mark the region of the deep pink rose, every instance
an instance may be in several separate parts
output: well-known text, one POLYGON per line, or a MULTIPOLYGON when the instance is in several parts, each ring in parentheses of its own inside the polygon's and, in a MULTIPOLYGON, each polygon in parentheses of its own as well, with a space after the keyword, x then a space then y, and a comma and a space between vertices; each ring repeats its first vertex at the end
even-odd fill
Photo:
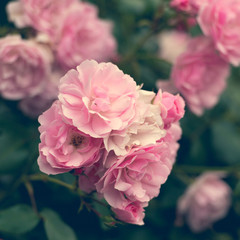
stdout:
POLYGON ((193 15, 196 15, 201 7, 206 4, 207 4, 213 0, 172 0, 170 4, 171 6, 181 11, 183 11, 193 15))
POLYGON ((147 206, 147 203, 135 202, 130 202, 130 201, 126 203, 126 206, 124 206, 121 208, 112 208, 113 212, 117 215, 115 216, 122 221, 129 223, 138 225, 142 225, 144 224, 143 219, 145 216, 144 209, 142 208, 147 206))
POLYGON ((48 79, 50 71, 50 65, 52 61, 52 56, 50 51, 42 46, 30 40, 23 40, 17 35, 14 36, 8 36, 0 39, 0 93, 4 98, 16 100, 36 95, 41 92, 48 79))
POLYGON ((170 93, 166 92, 161 93, 163 92, 160 89, 155 99, 154 100, 154 104, 159 105, 161 110, 161 116, 163 120, 164 124, 164 128, 166 129, 170 127, 172 123, 179 121, 184 115, 185 111, 184 112, 185 103, 181 96, 179 95, 177 95, 175 96, 170 93))
POLYGON ((45 33, 52 38, 56 38, 63 20, 68 9, 72 7, 73 5, 78 4, 78 0, 19 0, 19 2, 10 2, 7 7, 9 19, 15 23, 17 27, 23 27, 30 26, 39 31, 45 33))
POLYGON ((65 18, 61 29, 60 36, 60 40, 57 46, 57 57, 60 63, 67 69, 75 68, 77 66, 83 61, 87 59, 93 59, 100 62, 107 61, 115 57, 116 55, 116 41, 112 34, 112 24, 111 22, 99 19, 97 15, 97 10, 94 6, 87 3, 82 3, 77 7, 72 9, 65 18))
POLYGON ((158 144, 141 147, 133 149, 123 157, 115 157, 115 163, 106 172, 104 175, 96 185, 98 192, 102 193, 107 202, 114 208, 121 209, 125 208, 129 202, 140 202, 145 203, 149 201, 154 197, 158 196, 161 186, 166 180, 172 168, 172 164, 169 155, 168 145, 164 143, 158 143, 158 144))
POLYGON ((225 182, 220 179, 223 174, 215 173, 205 173, 198 178, 187 190, 182 197, 178 200, 178 222, 184 216, 191 230, 195 232, 199 232, 204 230, 210 227, 216 221, 222 218, 226 215, 231 203, 231 190, 229 186, 225 182))
POLYGON ((226 81, 229 74, 229 64, 220 58, 216 53, 213 45, 210 39, 203 37, 198 37, 191 40, 186 51, 178 57, 177 61, 172 70, 171 77, 176 87, 179 91, 184 97, 191 111, 198 115, 202 114, 205 108, 211 108, 218 102, 219 96, 222 93, 226 86, 226 81))
POLYGON ((240 66, 240 33, 239 29, 240 23, 240 5, 238 0, 213 0, 211 3, 204 5, 199 14, 198 18, 198 22, 205 35, 206 35, 212 38, 216 49, 218 50, 223 57, 225 59, 231 63, 236 66, 240 66))
POLYGON ((40 155, 38 159, 38 163, 41 171, 50 174, 56 174, 66 172, 76 168, 79 168, 93 165, 93 164, 99 160, 100 156, 99 152, 102 144, 102 139, 97 139, 93 138, 86 134, 78 130, 74 127, 65 123, 62 118, 60 105, 59 101, 55 101, 51 108, 49 109, 40 116, 39 119, 41 126, 39 127, 41 143, 39 145, 39 149, 40 155))
POLYGON ((137 95, 136 84, 130 76, 125 74, 115 65, 111 63, 101 63, 99 64, 95 61, 86 60, 76 68, 78 70, 71 70, 61 79, 59 89, 60 92, 59 99, 62 105, 63 114, 69 122, 81 131, 93 137, 105 137, 113 130, 122 130, 128 126, 136 115, 136 101, 137 95))

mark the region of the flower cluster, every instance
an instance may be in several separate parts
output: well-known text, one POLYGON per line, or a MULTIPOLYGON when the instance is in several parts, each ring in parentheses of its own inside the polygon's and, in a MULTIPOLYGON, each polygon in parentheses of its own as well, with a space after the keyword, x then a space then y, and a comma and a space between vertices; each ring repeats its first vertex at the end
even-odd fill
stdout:
POLYGON ((226 81, 230 72, 230 68, 229 64, 236 66, 240 66, 240 35, 239 31, 240 17, 239 18, 240 9, 238 0, 184 0, 172 0, 170 5, 178 10, 188 13, 190 18, 194 17, 199 25, 204 35, 193 38, 187 37, 184 44, 184 33, 172 33, 164 36, 160 35, 160 48, 165 48, 160 53, 160 57, 166 58, 164 52, 174 52, 167 55, 174 57, 169 60, 174 64, 172 71, 170 83, 163 83, 161 80, 158 84, 160 87, 165 86, 174 91, 179 92, 183 95, 191 111, 198 115, 203 114, 204 110, 214 107, 218 101, 219 97, 226 87, 226 81), (170 45, 171 42, 179 43, 180 38, 180 47, 176 51, 170 45))
POLYGON ((124 74, 117 66, 111 63, 98 63, 93 60, 86 60, 75 69, 70 70, 60 79, 58 100, 54 102, 52 106, 39 117, 41 138, 41 142, 39 146, 40 155, 38 159, 40 170, 48 174, 57 174, 72 171, 79 176, 79 187, 86 192, 96 191, 105 198, 118 218, 123 221, 139 225, 143 224, 144 210, 150 200, 158 195, 161 187, 170 173, 175 160, 177 151, 179 146, 177 142, 181 136, 179 121, 184 116, 184 101, 179 95, 175 96, 169 93, 159 91, 157 95, 152 92, 142 90, 129 75, 124 74))
POLYGON ((69 69, 74 68, 86 59, 94 59, 98 61, 105 61, 110 60, 116 57, 116 50, 117 46, 116 41, 112 34, 112 22, 99 19, 97 8, 92 4, 75 0, 20 0, 18 1, 10 2, 7 6, 8 17, 19 29, 27 27, 32 28, 31 33, 32 37, 26 40, 21 38, 20 35, 10 35, 0 39, 0 92, 1 96, 10 100, 20 100, 19 106, 24 113, 32 117, 36 117, 48 108, 57 97, 58 82, 61 76, 66 73, 69 69))

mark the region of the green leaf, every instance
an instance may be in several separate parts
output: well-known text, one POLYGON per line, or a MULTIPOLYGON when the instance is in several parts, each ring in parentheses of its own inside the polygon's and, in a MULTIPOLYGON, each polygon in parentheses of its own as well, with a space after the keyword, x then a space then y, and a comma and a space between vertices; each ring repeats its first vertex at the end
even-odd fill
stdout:
POLYGON ((213 138, 213 142, 216 152, 217 156, 224 162, 230 164, 234 164, 239 163, 240 149, 240 141, 238 129, 232 124, 228 122, 220 121, 222 122, 217 122, 213 124, 212 128, 213 138))
POLYGON ((57 213, 50 209, 44 209, 41 213, 44 219, 44 226, 48 239, 49 240, 77 240, 76 236, 74 232, 71 227, 69 227, 66 223, 65 224, 57 213))
POLYGON ((0 173, 3 173, 10 172, 15 169, 22 165, 25 161, 28 155, 28 150, 24 148, 23 148, 25 143, 24 140, 18 137, 8 133, 2 133, 4 132, 0 133, 0 150, 1 154, 0 169, 0 173))
POLYGON ((0 211, 0 232, 8 233, 21 234, 28 232, 34 228, 39 222, 40 219, 38 217, 31 207, 27 205, 19 204, 21 205, 16 205, 7 209, 0 211))

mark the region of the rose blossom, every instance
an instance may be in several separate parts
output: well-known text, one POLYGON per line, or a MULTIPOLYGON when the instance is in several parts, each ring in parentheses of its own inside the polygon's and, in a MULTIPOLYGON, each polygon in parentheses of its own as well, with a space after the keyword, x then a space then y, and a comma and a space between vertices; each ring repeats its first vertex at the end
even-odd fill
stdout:
POLYGON ((113 212, 117 215, 115 216, 122 221, 133 224, 142 225, 144 224, 143 219, 145 216, 144 209, 142 208, 147 206, 147 203, 135 202, 128 201, 125 206, 122 206, 122 208, 112 208, 113 212))
POLYGON ((181 11, 183 11, 193 15, 196 15, 201 7, 206 4, 208 4, 213 0, 172 0, 170 4, 170 6, 175 8, 181 11))
POLYGON ((172 123, 179 121, 184 115, 185 111, 184 112, 185 103, 181 96, 177 95, 175 96, 170 93, 166 92, 161 93, 163 92, 160 90, 159 90, 157 95, 154 100, 153 104, 159 105, 161 110, 161 116, 164 122, 164 128, 166 129, 170 127, 172 123))
POLYGON ((51 108, 46 111, 39 117, 39 121, 41 125, 39 128, 41 134, 40 138, 41 142, 39 145, 39 149, 40 155, 38 159, 38 163, 41 171, 50 174, 56 174, 66 172, 74 169, 83 167, 90 166, 99 160, 100 155, 99 153, 102 143, 102 139, 95 139, 82 132, 81 132, 74 127, 65 123, 62 118, 61 112, 60 105, 59 101, 55 101, 51 108))
POLYGON ((33 96, 38 94, 43 88, 46 83, 49 76, 50 69, 50 65, 52 61, 52 56, 49 50, 42 46, 30 40, 23 40, 17 35, 14 36, 8 36, 0 39, 0 92, 3 97, 9 99, 18 100, 24 98, 33 96))
POLYGON ((159 35, 158 39, 159 47, 159 54, 158 52, 159 57, 171 63, 173 63, 175 62, 177 57, 186 50, 187 45, 190 38, 186 33, 179 31, 165 31, 160 34, 159 35))
POLYGON ((160 109, 158 106, 151 104, 155 96, 155 92, 146 91, 139 89, 138 94, 139 96, 136 103, 136 115, 132 123, 125 129, 121 131, 111 131, 110 135, 104 138, 104 142, 106 150, 109 151, 113 150, 116 155, 125 155, 129 151, 130 151, 132 147, 149 145, 150 144, 155 144, 157 140, 158 140, 165 136, 166 132, 163 128, 163 122, 160 113, 160 109))
POLYGON ((231 63, 236 66, 240 66, 240 33, 239 29, 240 23, 240 5, 238 0, 214 0, 210 3, 205 5, 201 10, 198 17, 198 22, 204 34, 212 38, 216 49, 219 51, 222 57, 231 63))
POLYGON ((32 97, 26 98, 25 98, 20 102, 19 106, 22 111, 28 116, 32 118, 36 118, 41 114, 48 109, 57 98, 58 94, 58 87, 59 81, 62 75, 64 74, 62 72, 59 68, 58 70, 54 70, 50 75, 49 73, 49 78, 45 85, 39 94, 36 95, 32 97))
POLYGON ((43 32, 52 37, 56 37, 57 32, 59 31, 59 27, 61 26, 61 22, 64 18, 67 9, 73 5, 78 3, 78 0, 20 0, 15 2, 10 2, 7 6, 7 10, 9 19, 15 23, 17 27, 23 27, 30 26, 39 31, 43 32))
POLYGON ((132 149, 129 153, 122 157, 115 157, 115 163, 106 172, 96 185, 98 192, 103 194, 103 195, 106 200, 113 208, 122 209, 130 202, 140 202, 144 203, 150 201, 154 197, 158 196, 160 190, 160 186, 165 182, 172 168, 172 164, 169 158, 169 152, 168 145, 164 143, 160 143, 132 149))
POLYGON ((184 97, 191 111, 200 116, 203 112, 204 108, 212 108, 217 102, 220 94, 222 93, 226 86, 226 81, 229 74, 229 67, 228 63, 223 60, 215 53, 213 44, 212 44, 211 40, 205 37, 198 37, 191 40, 186 51, 181 55, 178 58, 172 70, 171 77, 176 87, 184 97))
POLYGON ((168 128, 166 132, 166 136, 157 142, 163 142, 168 144, 169 153, 169 158, 172 164, 174 164, 176 160, 177 152, 179 148, 179 143, 176 141, 180 140, 182 134, 182 130, 180 126, 179 122, 177 122, 171 124, 170 128, 168 128))
POLYGON ((71 70, 61 79, 59 89, 60 92, 59 99, 62 105, 63 114, 67 120, 81 131, 93 137, 105 137, 113 130, 122 130, 130 124, 135 116, 136 112, 136 101, 137 95, 136 84, 130 76, 125 74, 115 65, 111 63, 101 63, 99 64, 95 61, 86 60, 76 68, 78 70, 71 70))
POLYGON ((100 152, 101 156, 100 160, 89 167, 85 167, 77 169, 75 169, 74 174, 74 175, 78 175, 78 180, 79 188, 84 191, 88 193, 89 193, 96 190, 96 186, 95 185, 104 174, 104 173, 106 170, 104 166, 103 165, 103 161, 105 157, 106 153, 104 150, 100 152))
POLYGON ((216 221, 222 218, 226 215, 231 203, 231 190, 229 186, 225 182, 220 179, 223 174, 217 173, 205 173, 198 178, 187 190, 182 197, 178 200, 178 210, 179 218, 185 215, 187 223, 194 232, 199 232, 204 230, 208 228, 216 221))
POLYGON ((83 61, 87 59, 93 59, 100 62, 108 60, 116 56, 116 41, 112 34, 112 23, 108 21, 102 20, 97 17, 97 12, 96 8, 88 3, 81 3, 77 7, 72 9, 65 18, 61 28, 60 36, 60 40, 57 46, 57 57, 59 61, 62 65, 68 69, 74 68, 78 65, 83 61))

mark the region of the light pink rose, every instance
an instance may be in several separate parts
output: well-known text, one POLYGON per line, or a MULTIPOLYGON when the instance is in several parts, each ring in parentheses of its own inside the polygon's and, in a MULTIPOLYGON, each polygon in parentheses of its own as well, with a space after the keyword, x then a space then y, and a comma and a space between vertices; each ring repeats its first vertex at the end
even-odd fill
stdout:
POLYGON ((52 61, 52 56, 50 51, 42 46, 30 40, 23 40, 17 35, 14 36, 8 36, 0 39, 0 93, 4 98, 16 100, 36 95, 41 92, 48 79, 50 71, 50 65, 52 61))
POLYGON ((58 101, 55 101, 51 108, 49 109, 40 116, 39 119, 41 126, 39 127, 41 143, 39 145, 39 149, 40 155, 38 159, 38 164, 41 171, 50 174, 56 174, 66 172, 74 169, 93 165, 93 164, 99 160, 100 156, 99 152, 101 148, 102 143, 102 139, 95 139, 84 133, 79 131, 74 127, 65 123, 62 118, 60 104, 58 101))
POLYGON ((145 216, 144 209, 142 208, 147 206, 147 204, 146 203, 136 202, 130 202, 130 200, 127 204, 120 209, 121 208, 112 208, 113 212, 117 215, 115 216, 122 221, 129 223, 138 225, 142 225, 144 224, 143 219, 145 216))
POLYGON ((184 32, 180 31, 175 31, 171 30, 173 31, 167 31, 161 32, 158 37, 159 49, 159 54, 158 52, 159 57, 171 63, 173 63, 175 62, 177 57, 186 50, 187 45, 190 38, 190 36, 184 32))
POLYGON ((238 0, 213 0, 211 3, 204 5, 199 14, 198 18, 198 22, 201 28, 205 35, 211 37, 213 40, 215 48, 219 51, 222 57, 231 63, 236 66, 240 66, 240 33, 239 29, 240 23, 240 5, 238 0))
POLYGON ((10 2, 7 7, 9 19, 15 23, 17 27, 23 27, 30 26, 34 28, 35 30, 46 33, 48 35, 52 38, 55 38, 58 33, 60 27, 67 11, 71 7, 76 4, 78 4, 78 0, 20 0, 17 2, 10 2))
POLYGON ((216 53, 212 44, 211 40, 205 37, 198 37, 191 40, 186 51, 181 55, 178 58, 172 70, 171 77, 176 87, 179 91, 184 97, 191 111, 198 115, 202 114, 205 108, 211 108, 218 102, 219 96, 222 93, 226 86, 226 81, 229 74, 229 64, 220 58, 216 53))
POLYGON ((145 203, 149 201, 154 197, 158 196, 161 186, 166 180, 172 168, 172 164, 169 157, 169 152, 168 145, 164 143, 158 143, 158 144, 141 147, 133 149, 126 155, 122 157, 115 157, 115 163, 108 169, 104 175, 96 185, 98 192, 102 194, 106 200, 113 208, 122 209, 126 207, 129 202, 138 202, 145 203))
POLYGON ((27 16, 25 15, 23 6, 21 2, 19 1, 13 1, 8 3, 6 9, 8 17, 8 19, 10 22, 14 22, 15 26, 19 28, 23 28, 30 25, 30 22, 27 16))
POLYGON ((155 93, 150 91, 146 91, 139 89, 138 92, 139 97, 137 98, 136 107, 136 114, 134 119, 130 125, 126 129, 119 131, 112 131, 109 136, 104 138, 104 144, 107 151, 113 150, 116 155, 122 155, 122 156, 126 154, 130 151, 132 147, 149 145, 150 144, 154 144, 160 139, 165 136, 166 132, 163 128, 163 122, 160 113, 160 107, 152 104, 152 102, 155 96, 155 93))
POLYGON ((72 9, 65 18, 62 26, 60 36, 60 40, 57 46, 57 57, 60 63, 68 69, 74 68, 78 65, 83 61, 87 59, 93 59, 100 62, 106 61, 111 59, 115 57, 116 53, 116 41, 112 34, 112 23, 109 21, 102 20, 98 18, 96 8, 88 3, 81 3, 77 7, 72 9))
POLYGON ((111 63, 101 63, 99 64, 95 61, 86 60, 76 68, 78 70, 71 70, 61 79, 59 89, 60 92, 59 99, 62 105, 63 114, 67 120, 81 131, 93 137, 105 137, 113 130, 124 130, 133 120, 136 113, 136 101, 137 95, 136 84, 130 76, 125 74, 115 65, 111 63))
POLYGON ((208 228, 216 221, 223 218, 226 215, 231 203, 231 190, 229 186, 225 182, 221 180, 222 174, 218 173, 205 173, 198 178, 187 190, 182 197, 178 200, 178 211, 179 217, 178 221, 180 221, 182 216, 186 217, 186 221, 193 232, 199 232, 203 231, 208 228))
POLYGON ((159 90, 157 95, 155 98, 153 103, 160 106, 161 112, 161 116, 163 120, 164 124, 164 128, 167 129, 171 126, 171 124, 178 121, 182 118, 183 118, 185 111, 184 112, 185 103, 181 96, 179 95, 177 95, 175 96, 170 93, 166 92, 161 93, 163 92, 160 90, 159 90))

